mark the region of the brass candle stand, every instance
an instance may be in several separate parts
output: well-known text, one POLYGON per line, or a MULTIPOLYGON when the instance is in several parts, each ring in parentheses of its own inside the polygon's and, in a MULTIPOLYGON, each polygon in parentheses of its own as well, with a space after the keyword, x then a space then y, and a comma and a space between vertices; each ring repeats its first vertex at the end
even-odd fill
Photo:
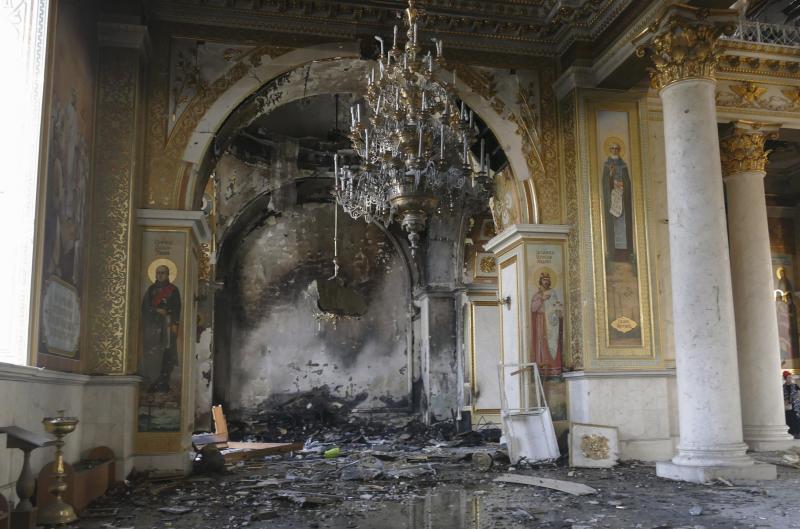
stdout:
POLYGON ((64 478, 66 477, 62 448, 65 444, 63 438, 75 429, 79 421, 76 417, 64 417, 62 411, 58 417, 46 417, 42 421, 46 431, 56 437, 55 445, 56 449, 54 463, 53 482, 49 490, 56 500, 40 509, 37 520, 37 525, 59 525, 69 523, 76 520, 77 516, 72 506, 65 502, 62 497, 68 488, 64 478))

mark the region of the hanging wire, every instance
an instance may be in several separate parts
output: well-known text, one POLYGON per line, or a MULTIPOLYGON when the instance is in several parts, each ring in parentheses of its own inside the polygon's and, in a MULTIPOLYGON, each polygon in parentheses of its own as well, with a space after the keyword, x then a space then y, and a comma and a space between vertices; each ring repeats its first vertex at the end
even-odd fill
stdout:
MULTIPOLYGON (((335 279, 338 275, 339 268, 338 261, 338 193, 334 193, 334 255, 333 259, 334 273, 328 280, 335 279)), ((338 154, 334 154, 334 170, 335 188, 338 192, 338 154)))

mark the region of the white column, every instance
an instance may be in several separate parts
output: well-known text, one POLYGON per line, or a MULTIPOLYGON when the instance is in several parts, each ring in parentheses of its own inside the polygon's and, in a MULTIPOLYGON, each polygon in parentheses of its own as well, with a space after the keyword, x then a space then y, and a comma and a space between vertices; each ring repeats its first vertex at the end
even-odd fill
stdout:
POLYGON ((735 124, 734 132, 721 141, 723 172, 727 188, 728 208, 728 226, 730 231, 731 265, 736 326, 744 440, 752 450, 781 450, 793 445, 793 437, 788 434, 783 409, 780 353, 774 293, 764 185, 765 167, 767 155, 763 149, 767 134, 774 133, 775 128, 769 129, 763 125, 739 122, 735 124))
POLYGON ((650 75, 653 85, 660 90, 664 118, 671 276, 676 356, 680 437, 677 454, 671 461, 657 464, 657 474, 662 477, 693 482, 704 482, 717 477, 737 479, 776 479, 775 466, 755 463, 746 453, 747 446, 743 443, 734 313, 722 177, 716 119, 714 69, 716 61, 716 38, 733 27, 735 12, 724 10, 706 11, 678 4, 668 7, 656 26, 651 26, 637 51, 639 55, 649 54, 655 68, 650 75))

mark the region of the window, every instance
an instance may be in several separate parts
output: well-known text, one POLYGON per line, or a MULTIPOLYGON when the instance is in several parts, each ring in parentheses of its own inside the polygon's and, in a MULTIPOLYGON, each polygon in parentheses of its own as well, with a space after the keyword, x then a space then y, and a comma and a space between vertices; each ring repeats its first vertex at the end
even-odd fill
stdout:
POLYGON ((3 80, 0 85, 0 156, 2 171, 0 175, 0 225, 2 229, 2 255, 0 259, 0 279, 2 283, 0 305, 0 362, 26 364, 28 360, 31 286, 35 232, 37 175, 38 169, 44 72, 47 38, 48 0, 2 0, 0 4, 0 62, 3 66, 3 80))

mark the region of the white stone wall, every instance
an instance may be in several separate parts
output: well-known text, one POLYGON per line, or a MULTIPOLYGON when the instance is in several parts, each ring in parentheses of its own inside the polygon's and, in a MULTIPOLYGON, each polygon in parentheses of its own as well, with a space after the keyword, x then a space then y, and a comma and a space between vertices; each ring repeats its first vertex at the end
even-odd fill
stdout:
POLYGON ((678 434, 676 381, 674 371, 618 372, 601 372, 565 374, 567 380, 570 422, 574 422, 617 427, 619 431, 620 459, 625 460, 635 459, 649 461, 668 460, 673 454, 678 434))
MULTIPOLYGON (((132 469, 133 435, 136 385, 138 377, 101 377, 63 373, 36 368, 0 363, 0 426, 17 426, 38 433, 44 433, 42 418, 55 415, 62 409, 67 416, 77 416, 81 421, 75 431, 66 437, 65 456, 67 462, 72 463, 79 461, 89 450, 97 446, 109 446, 116 455, 117 479, 124 479, 132 469)), ((0 493, 16 502, 14 487, 22 466, 22 452, 17 449, 6 449, 6 434, 0 434, 0 493)), ((54 447, 33 450, 31 461, 32 470, 36 476, 42 466, 53 459, 54 447)))

